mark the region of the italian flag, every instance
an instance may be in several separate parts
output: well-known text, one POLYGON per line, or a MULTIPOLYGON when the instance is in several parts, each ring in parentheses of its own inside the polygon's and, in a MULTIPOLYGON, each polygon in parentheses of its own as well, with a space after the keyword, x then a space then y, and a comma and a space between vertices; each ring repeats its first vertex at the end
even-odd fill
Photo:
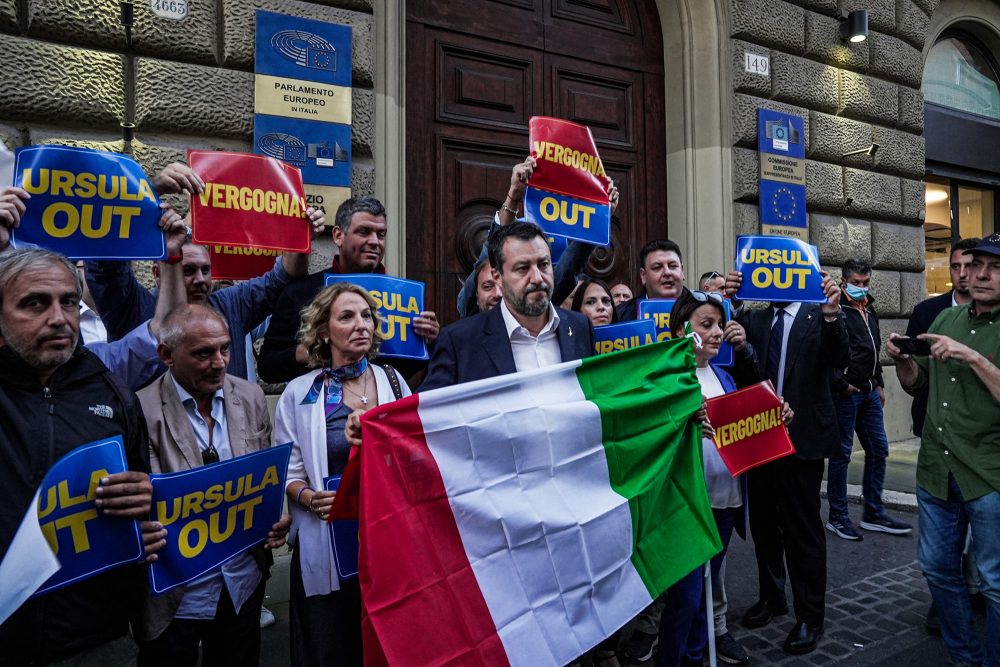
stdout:
POLYGON ((700 426, 691 419, 702 403, 691 343, 684 339, 422 393, 372 410, 363 419, 364 442, 360 458, 360 561, 366 664, 415 665, 565 665, 629 621, 671 585, 721 550, 703 476, 700 426))

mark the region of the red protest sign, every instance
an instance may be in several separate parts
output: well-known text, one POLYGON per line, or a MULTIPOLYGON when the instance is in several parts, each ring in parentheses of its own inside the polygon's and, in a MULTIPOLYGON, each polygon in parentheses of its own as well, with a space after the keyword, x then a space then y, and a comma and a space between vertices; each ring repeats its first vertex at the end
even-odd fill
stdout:
POLYGON ((205 184, 205 191, 192 197, 191 211, 194 242, 199 244, 262 248, 309 254, 311 247, 311 229, 306 217, 306 207, 301 171, 270 157, 248 154, 211 151, 188 151, 189 164, 205 184))
POLYGON ((211 261, 212 277, 217 280, 247 280, 263 275, 273 268, 276 258, 282 253, 278 250, 232 246, 213 245, 208 247, 211 261))
POLYGON ((605 173, 590 129, 586 126, 555 118, 535 116, 529 119, 529 139, 532 155, 538 163, 530 179, 531 187, 591 202, 607 205, 610 180, 605 173))
POLYGON ((781 418, 781 403, 769 380, 740 390, 710 399, 706 401, 709 420, 716 432, 713 440, 723 461, 734 477, 750 469, 796 452, 781 418))

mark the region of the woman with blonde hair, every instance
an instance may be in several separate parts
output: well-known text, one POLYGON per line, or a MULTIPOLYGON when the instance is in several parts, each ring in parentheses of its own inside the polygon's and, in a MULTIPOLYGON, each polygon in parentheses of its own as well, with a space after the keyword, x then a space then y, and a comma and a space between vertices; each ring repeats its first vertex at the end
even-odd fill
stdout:
POLYGON ((323 289, 303 311, 299 337, 313 370, 289 382, 278 403, 275 416, 276 443, 293 442, 285 490, 293 519, 289 542, 293 547, 290 580, 290 626, 291 663, 298 665, 362 665, 360 589, 357 576, 341 578, 335 565, 328 518, 336 492, 325 490, 325 479, 342 474, 352 450, 346 431, 349 415, 411 394, 404 380, 394 369, 373 364, 381 340, 377 305, 365 289, 346 283, 336 283, 323 289))

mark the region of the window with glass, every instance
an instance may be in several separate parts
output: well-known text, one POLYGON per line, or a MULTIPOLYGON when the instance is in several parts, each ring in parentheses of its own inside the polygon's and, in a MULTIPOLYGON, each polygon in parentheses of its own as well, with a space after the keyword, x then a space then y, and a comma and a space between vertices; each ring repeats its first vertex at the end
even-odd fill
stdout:
POLYGON ((975 37, 961 32, 945 33, 935 44, 930 51, 925 65, 922 88, 926 101, 931 102, 964 112, 1000 120, 1000 77, 996 63, 991 55, 975 37))
POLYGON ((925 192, 926 213, 924 225, 925 237, 926 280, 928 295, 933 296, 949 291, 952 287, 949 270, 950 248, 955 241, 968 238, 981 238, 992 234, 997 228, 996 189, 948 179, 927 176, 925 192))

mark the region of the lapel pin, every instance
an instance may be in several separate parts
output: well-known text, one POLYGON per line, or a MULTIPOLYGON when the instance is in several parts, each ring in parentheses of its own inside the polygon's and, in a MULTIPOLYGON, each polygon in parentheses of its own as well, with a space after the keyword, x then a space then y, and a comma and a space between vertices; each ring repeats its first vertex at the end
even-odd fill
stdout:
POLYGON ((573 335, 572 328, 570 327, 568 327, 568 335, 571 336, 573 335))

